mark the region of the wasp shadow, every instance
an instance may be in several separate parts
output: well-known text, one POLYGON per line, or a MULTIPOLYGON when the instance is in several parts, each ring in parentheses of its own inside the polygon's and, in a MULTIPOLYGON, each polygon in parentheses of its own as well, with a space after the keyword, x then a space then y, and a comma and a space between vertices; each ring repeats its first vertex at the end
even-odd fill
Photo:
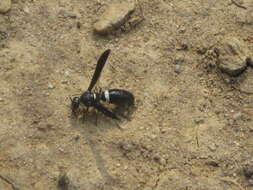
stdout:
POLYGON ((120 121, 116 121, 103 115, 102 113, 96 112, 96 110, 92 110, 82 115, 79 117, 77 117, 73 115, 70 117, 72 127, 78 129, 82 135, 86 140, 90 148, 95 160, 97 168, 99 171, 106 185, 113 186, 120 183, 120 181, 111 176, 106 167, 107 164, 105 159, 103 158, 102 153, 99 147, 101 145, 95 142, 97 142, 97 138, 95 138, 101 134, 106 133, 106 131, 115 129, 120 130, 121 130, 120 125, 120 121))

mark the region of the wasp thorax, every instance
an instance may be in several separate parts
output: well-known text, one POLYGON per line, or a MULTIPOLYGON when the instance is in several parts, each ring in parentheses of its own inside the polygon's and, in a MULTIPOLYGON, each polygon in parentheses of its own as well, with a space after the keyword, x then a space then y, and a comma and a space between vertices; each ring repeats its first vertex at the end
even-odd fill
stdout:
POLYGON ((94 93, 90 92, 91 91, 87 91, 83 93, 80 98, 81 103, 82 103, 86 106, 92 106, 94 104, 95 100, 95 98, 94 93))

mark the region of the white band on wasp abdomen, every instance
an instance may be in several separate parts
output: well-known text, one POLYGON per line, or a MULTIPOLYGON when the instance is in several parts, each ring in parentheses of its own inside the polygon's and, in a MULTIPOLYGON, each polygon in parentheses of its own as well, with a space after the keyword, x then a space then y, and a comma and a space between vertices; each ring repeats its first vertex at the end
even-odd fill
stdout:
POLYGON ((110 103, 109 91, 107 89, 104 93, 105 97, 107 103, 110 103))

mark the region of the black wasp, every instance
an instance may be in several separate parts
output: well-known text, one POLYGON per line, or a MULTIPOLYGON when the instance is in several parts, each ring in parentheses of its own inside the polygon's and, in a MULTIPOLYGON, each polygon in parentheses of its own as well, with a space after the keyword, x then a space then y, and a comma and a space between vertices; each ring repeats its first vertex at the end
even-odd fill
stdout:
POLYGON ((118 119, 118 118, 115 113, 114 113, 106 108, 105 106, 101 104, 101 100, 110 104, 114 104, 119 106, 126 105, 130 106, 134 104, 134 98, 133 94, 128 91, 120 89, 112 89, 97 93, 95 92, 91 92, 91 91, 95 85, 99 78, 102 70, 110 53, 110 49, 108 49, 101 55, 97 63, 96 68, 89 86, 87 90, 79 97, 75 97, 72 99, 71 97, 71 105, 72 113, 76 115, 78 109, 80 104, 82 104, 86 106, 88 112, 89 107, 93 107, 104 114, 105 115, 113 119, 118 119))

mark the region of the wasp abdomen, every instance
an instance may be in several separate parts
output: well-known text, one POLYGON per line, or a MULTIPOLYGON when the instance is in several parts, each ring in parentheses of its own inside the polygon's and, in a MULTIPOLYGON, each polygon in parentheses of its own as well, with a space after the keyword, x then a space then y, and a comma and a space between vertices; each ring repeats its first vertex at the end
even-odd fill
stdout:
POLYGON ((104 91, 101 98, 102 100, 112 104, 120 105, 124 104, 133 105, 134 103, 134 98, 133 94, 128 91, 120 89, 109 89, 111 90, 104 91))

